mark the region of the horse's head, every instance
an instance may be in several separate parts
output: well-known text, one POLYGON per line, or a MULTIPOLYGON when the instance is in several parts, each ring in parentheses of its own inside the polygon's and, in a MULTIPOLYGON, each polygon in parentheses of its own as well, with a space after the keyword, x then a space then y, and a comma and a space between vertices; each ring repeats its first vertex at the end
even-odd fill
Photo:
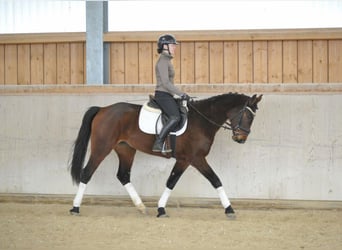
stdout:
POLYGON ((237 142, 239 143, 243 143, 247 140, 248 134, 249 136, 251 126, 257 109, 258 109, 257 105, 260 100, 262 99, 262 95, 256 96, 258 95, 253 95, 253 96, 249 98, 242 108, 241 107, 241 106, 229 114, 229 118, 230 124, 233 134, 232 139, 237 142))

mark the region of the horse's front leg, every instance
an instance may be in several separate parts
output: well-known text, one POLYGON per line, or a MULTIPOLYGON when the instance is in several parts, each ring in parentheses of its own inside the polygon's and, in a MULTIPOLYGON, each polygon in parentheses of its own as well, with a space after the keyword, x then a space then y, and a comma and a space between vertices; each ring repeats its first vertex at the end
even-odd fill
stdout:
POLYGON ((190 164, 188 164, 184 162, 177 161, 174 166, 167 181, 165 190, 164 191, 158 202, 158 212, 157 217, 167 217, 167 215, 165 209, 168 200, 174 187, 188 166, 190 164))
POLYGON ((222 205, 224 207, 226 216, 230 219, 235 219, 236 217, 235 213, 227 196, 225 191, 219 178, 213 170, 209 165, 205 159, 206 158, 201 158, 203 159, 199 159, 194 162, 193 161, 193 166, 198 169, 201 174, 207 178, 212 185, 217 191, 222 205))
POLYGON ((114 148, 119 158, 119 166, 117 174, 117 177, 128 193, 132 201, 137 208, 141 213, 145 214, 147 213, 146 208, 136 190, 130 181, 130 173, 134 158, 136 151, 136 150, 125 143, 120 143, 114 148))

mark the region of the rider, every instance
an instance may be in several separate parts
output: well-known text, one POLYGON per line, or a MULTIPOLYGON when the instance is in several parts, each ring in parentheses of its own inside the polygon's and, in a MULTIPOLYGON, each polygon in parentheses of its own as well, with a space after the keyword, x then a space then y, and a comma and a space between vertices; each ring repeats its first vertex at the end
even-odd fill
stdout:
MULTIPOLYGON (((176 46, 178 43, 173 35, 166 34, 159 37, 157 47, 158 45, 157 51, 160 55, 160 56, 155 66, 155 68, 157 83, 155 90, 155 99, 163 111, 168 117, 167 123, 163 127, 159 135, 156 135, 156 140, 153 146, 152 151, 157 152, 166 151, 163 148, 163 144, 165 139, 169 133, 171 131, 175 128, 180 121, 181 117, 178 105, 173 96, 176 95, 180 96, 183 99, 189 100, 190 98, 187 94, 178 89, 174 84, 174 78, 175 72, 171 60, 175 54, 176 46)), ((169 153, 172 150, 168 150, 169 153)))

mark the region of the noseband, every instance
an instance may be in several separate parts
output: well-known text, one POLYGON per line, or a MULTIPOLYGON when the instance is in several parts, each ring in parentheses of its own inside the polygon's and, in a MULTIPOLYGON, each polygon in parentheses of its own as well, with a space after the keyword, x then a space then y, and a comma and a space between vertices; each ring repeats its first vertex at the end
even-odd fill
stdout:
POLYGON ((200 115, 206 120, 211 123, 218 127, 220 127, 224 129, 231 130, 234 132, 235 130, 239 130, 243 131, 248 134, 250 133, 250 129, 245 128, 241 126, 242 119, 243 115, 246 111, 249 111, 253 116, 253 118, 256 114, 251 108, 247 106, 247 102, 245 105, 232 119, 228 119, 231 120, 238 118, 239 120, 238 124, 234 127, 232 127, 231 123, 227 121, 225 121, 223 125, 221 125, 213 121, 206 116, 197 109, 189 102, 188 104, 200 115))

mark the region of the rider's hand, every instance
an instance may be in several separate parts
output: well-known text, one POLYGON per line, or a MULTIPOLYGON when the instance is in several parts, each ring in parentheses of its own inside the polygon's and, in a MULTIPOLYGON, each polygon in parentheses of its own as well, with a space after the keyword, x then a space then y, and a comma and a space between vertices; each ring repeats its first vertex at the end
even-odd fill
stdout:
POLYGON ((183 100, 190 101, 191 97, 185 93, 181 95, 181 99, 183 100))

